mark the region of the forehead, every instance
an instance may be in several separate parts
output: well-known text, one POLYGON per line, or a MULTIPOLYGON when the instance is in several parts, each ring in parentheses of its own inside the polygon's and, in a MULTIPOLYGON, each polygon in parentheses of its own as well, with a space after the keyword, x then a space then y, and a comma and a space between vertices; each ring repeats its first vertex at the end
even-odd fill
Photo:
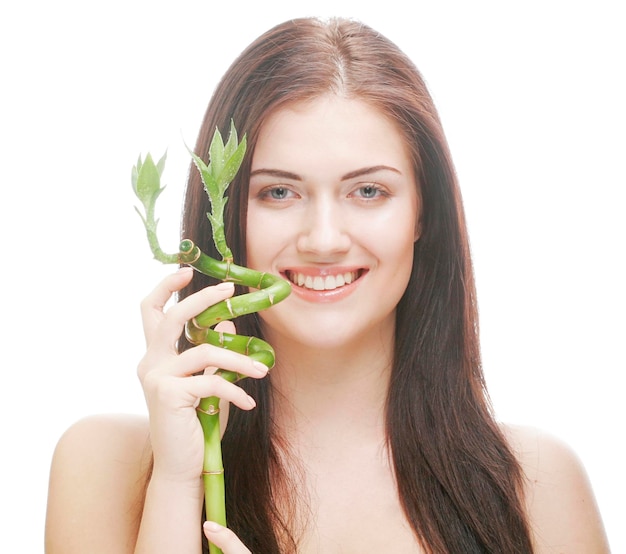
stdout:
POLYGON ((330 94, 282 107, 270 115, 261 126, 252 161, 252 170, 268 165, 297 163, 309 160, 343 161, 347 163, 384 163, 403 166, 405 172, 411 164, 410 148, 398 125, 380 109, 362 100, 330 94))

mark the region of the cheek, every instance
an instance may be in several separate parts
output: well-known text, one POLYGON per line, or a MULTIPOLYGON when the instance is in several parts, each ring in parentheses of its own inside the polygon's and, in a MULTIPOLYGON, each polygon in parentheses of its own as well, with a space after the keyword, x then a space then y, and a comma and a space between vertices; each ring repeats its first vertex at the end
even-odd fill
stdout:
POLYGON ((387 258, 388 269, 391 273, 390 278, 393 281, 399 286, 404 289, 408 283, 413 266, 414 248, 414 244, 413 240, 404 239, 391 242, 388 248, 387 258))
POLYGON ((413 248, 416 238, 416 232, 419 226, 416 214, 411 211, 401 211, 386 215, 385 218, 375 222, 370 220, 367 226, 363 227, 362 231, 368 235, 371 244, 377 244, 378 251, 386 258, 396 258, 401 261, 405 258, 411 259, 413 254, 413 248))
POLYGON ((254 268, 256 264, 256 255, 259 251, 259 246, 260 236, 257 223, 254 217, 249 210, 246 222, 246 244, 245 242, 247 265, 249 267, 254 268))
POLYGON ((247 266, 253 269, 259 268, 262 262, 261 258, 264 251, 262 235, 248 227, 246 242, 246 248, 247 266))
POLYGON ((256 212, 249 213, 247 220, 247 231, 246 244, 247 260, 248 266, 254 269, 260 269, 267 270, 269 262, 279 247, 278 242, 282 240, 286 233, 285 229, 277 224, 277 218, 260 217, 256 212))
POLYGON ((413 265, 415 241, 415 217, 398 217, 391 223, 385 226, 386 232, 378 234, 375 238, 377 246, 378 257, 381 262, 386 264, 386 277, 397 287, 402 288, 402 293, 408 283, 413 265))

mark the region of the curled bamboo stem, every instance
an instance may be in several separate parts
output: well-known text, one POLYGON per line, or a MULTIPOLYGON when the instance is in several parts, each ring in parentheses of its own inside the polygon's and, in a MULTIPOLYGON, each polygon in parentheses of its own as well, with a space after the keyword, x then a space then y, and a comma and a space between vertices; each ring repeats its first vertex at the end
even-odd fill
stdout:
MULTIPOLYGON (((234 125, 231 121, 230 134, 226 145, 217 129, 209 149, 210 162, 206 164, 199 156, 190 152, 200 174, 211 204, 211 212, 207 214, 211 224, 214 244, 222 257, 221 261, 206 255, 192 240, 186 239, 180 242, 178 254, 167 254, 161 249, 157 234, 158 221, 155 217, 155 203, 163 188, 159 182, 166 160, 165 155, 155 164, 149 153, 142 162, 141 156, 133 168, 131 178, 134 191, 144 206, 144 213, 137 209, 146 229, 149 244, 155 259, 164 263, 177 263, 190 265, 203 274, 257 290, 215 304, 186 323, 185 335, 192 344, 208 343, 247 355, 271 368, 275 362, 275 354, 271 345, 259 338, 219 332, 212 329, 217 323, 269 308, 286 298, 291 293, 291 284, 279 277, 234 264, 231 250, 226 243, 223 212, 227 199, 225 195, 228 186, 241 166, 246 148, 245 135, 240 143, 234 125)), ((207 519, 226 526, 224 469, 222 460, 219 409, 220 398, 214 396, 201 400, 197 408, 198 417, 204 433, 204 458, 202 471, 207 519)), ((234 383, 245 377, 235 372, 218 369, 217 374, 234 383)), ((210 554, 221 554, 221 550, 210 543, 210 554)))

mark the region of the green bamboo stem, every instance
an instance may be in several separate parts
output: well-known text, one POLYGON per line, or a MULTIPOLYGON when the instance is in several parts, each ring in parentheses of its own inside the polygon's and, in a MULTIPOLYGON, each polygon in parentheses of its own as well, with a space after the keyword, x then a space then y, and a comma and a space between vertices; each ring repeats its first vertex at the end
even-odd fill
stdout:
MULTIPOLYGON (((219 409, 219 397, 213 396, 201 400, 197 410, 198 416, 204 433, 204 451, 203 470, 202 474, 207 518, 220 524, 226 526, 224 469, 222 460, 219 409)), ((221 549, 209 542, 209 554, 221 554, 221 549)))
MULTIPOLYGON (((165 154, 156 165, 148 153, 144 162, 140 158, 133 168, 131 178, 134 191, 144 206, 145 216, 137 209, 145 227, 150 247, 155 259, 164 263, 177 263, 190 265, 200 272, 220 280, 232 282, 256 290, 215 304, 185 324, 185 335, 192 344, 207 343, 247 355, 271 368, 275 361, 274 349, 269 344, 259 338, 219 332, 212 329, 217 323, 269 308, 286 298, 292 292, 290 283, 274 275, 260 272, 234 264, 231 251, 226 244, 223 213, 227 198, 224 193, 241 165, 246 147, 245 135, 239 143, 233 122, 228 141, 225 145, 217 129, 209 148, 210 164, 206 163, 191 151, 192 157, 199 171, 211 204, 211 212, 207 214, 211 224, 214 244, 223 259, 219 261, 205 254, 188 238, 180 242, 178 254, 167 254, 160 247, 154 210, 156 201, 163 189, 159 183, 165 162, 165 154)), ((207 519, 226 526, 224 470, 222 459, 219 408, 220 398, 213 396, 201 400, 196 410, 204 435, 203 483, 207 519)), ((216 373, 234 384, 246 376, 219 368, 216 373)), ((209 543, 210 554, 222 554, 222 550, 209 543)))

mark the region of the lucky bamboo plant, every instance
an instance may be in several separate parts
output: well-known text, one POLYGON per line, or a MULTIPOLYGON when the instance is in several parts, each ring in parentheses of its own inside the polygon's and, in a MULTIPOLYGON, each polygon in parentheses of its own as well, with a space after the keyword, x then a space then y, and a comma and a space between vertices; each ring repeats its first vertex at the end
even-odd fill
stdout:
MULTIPOLYGON (((207 213, 211 225, 214 244, 223 260, 217 260, 207 255, 190 239, 182 239, 178 253, 168 254, 161 249, 157 236, 156 201, 163 190, 161 182, 166 157, 165 154, 156 164, 149 153, 142 162, 141 156, 132 170, 132 186, 144 209, 144 214, 136 208, 145 226, 150 247, 155 258, 162 263, 188 264, 205 275, 258 290, 223 301, 207 309, 186 324, 185 335, 192 344, 208 343, 248 355, 271 368, 275 360, 273 348, 266 342, 256 337, 248 337, 218 332, 211 328, 219 322, 266 309, 286 298, 291 291, 291 283, 274 275, 260 272, 234 264, 232 253, 226 242, 224 224, 224 208, 227 201, 226 190, 241 166, 246 150, 246 136, 239 142, 235 125, 231 122, 228 140, 224 143, 221 133, 216 128, 209 150, 209 164, 205 163, 197 154, 191 154, 210 200, 211 212, 207 213)), ((224 469, 222 461, 219 415, 219 397, 209 397, 201 400, 197 408, 198 415, 204 434, 205 445, 204 449, 203 476, 207 519, 226 525, 224 478, 224 469)), ((246 377, 234 372, 219 369, 217 373, 232 383, 246 377)), ((222 551, 211 543, 210 554, 218 554, 222 551)))

